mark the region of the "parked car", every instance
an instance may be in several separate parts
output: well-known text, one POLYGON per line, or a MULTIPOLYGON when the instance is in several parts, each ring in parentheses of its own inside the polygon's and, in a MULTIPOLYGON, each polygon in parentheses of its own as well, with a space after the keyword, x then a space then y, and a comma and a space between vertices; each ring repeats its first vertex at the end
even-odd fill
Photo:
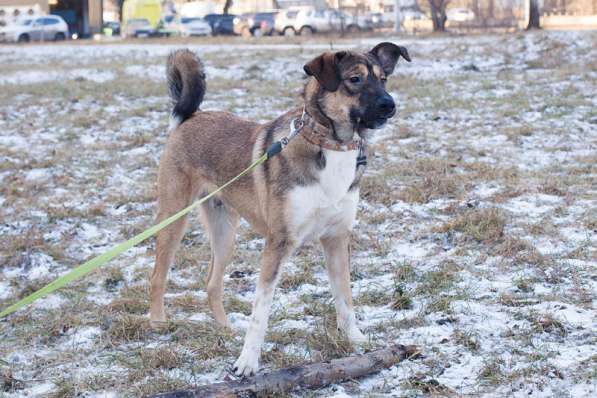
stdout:
POLYGON ((344 11, 345 25, 349 32, 364 31, 368 31, 373 30, 374 24, 371 15, 367 14, 361 14, 354 16, 345 12, 344 11))
POLYGON ((233 15, 228 17, 217 20, 213 26, 212 31, 217 35, 234 35, 234 27, 233 20, 237 16, 233 15))
POLYGON ((372 27, 375 29, 379 29, 389 25, 386 24, 386 20, 384 20, 384 14, 382 13, 370 13, 366 16, 371 20, 372 27))
POLYGON ((318 10, 311 8, 302 8, 293 10, 294 12, 288 11, 281 16, 276 21, 276 30, 282 34, 287 35, 299 34, 302 35, 310 35, 314 33, 325 33, 344 30, 350 32, 354 32, 373 29, 373 23, 371 18, 365 16, 355 17, 345 12, 333 9, 322 9, 318 10))
POLYGON ((212 29, 208 22, 202 18, 196 17, 190 18, 186 17, 181 18, 180 31, 181 36, 185 37, 196 36, 208 36, 212 34, 212 29))
POLYGON ((58 41, 67 39, 69 35, 68 26, 64 20, 60 16, 52 15, 47 15, 34 18, 25 18, 18 21, 14 24, 7 25, 0 28, 0 42, 18 42, 41 41, 58 41))
POLYGON ((181 25, 180 18, 174 14, 169 14, 171 15, 166 15, 159 20, 156 31, 158 36, 176 36, 180 34, 181 30, 181 25))
POLYGON ((119 22, 112 21, 110 22, 106 22, 103 24, 102 31, 106 34, 112 35, 120 35, 121 27, 119 22))
POLYGON ((211 26, 213 35, 229 35, 234 34, 234 22, 233 22, 237 15, 229 14, 207 14, 204 18, 211 26))
POLYGON ((122 21, 124 26, 125 21, 134 20, 139 20, 143 19, 149 22, 150 26, 155 30, 157 27, 163 13, 162 6, 162 0, 125 0, 122 4, 122 21))
POLYGON ((298 33, 295 28, 296 22, 296 18, 298 14, 300 9, 293 9, 291 8, 278 13, 275 17, 274 22, 274 28, 276 32, 285 36, 293 36, 298 33))
POLYGON ((471 21, 475 19, 475 15, 473 11, 467 8, 452 8, 447 10, 446 14, 448 21, 461 22, 471 21))
POLYGON ((411 8, 402 8, 400 11, 402 20, 404 21, 411 20, 425 20, 429 19, 426 14, 425 14, 421 11, 415 8, 409 7, 411 8))
POLYGON ((156 31, 147 19, 143 18, 135 18, 127 20, 122 28, 122 37, 133 37, 137 38, 142 37, 148 37, 156 35, 156 31))
POLYGON ((265 12, 242 14, 240 17, 234 18, 234 33, 241 35, 245 37, 254 36, 271 35, 275 32, 274 28, 275 24, 275 17, 278 12, 265 12))

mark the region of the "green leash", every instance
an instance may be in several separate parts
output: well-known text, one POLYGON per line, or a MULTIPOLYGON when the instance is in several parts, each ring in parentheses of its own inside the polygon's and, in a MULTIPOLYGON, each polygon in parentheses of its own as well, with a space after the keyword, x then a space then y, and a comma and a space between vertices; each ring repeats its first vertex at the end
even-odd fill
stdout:
POLYGON ((275 143, 258 159, 239 174, 206 196, 200 199, 173 215, 126 241, 112 248, 108 251, 86 262, 53 281, 47 285, 8 307, 0 313, 0 318, 4 318, 8 315, 61 288, 72 281, 77 279, 98 268, 117 256, 147 239, 188 213, 201 204, 205 202, 252 170, 256 167, 281 151, 288 141, 286 139, 286 143, 280 142, 275 143))

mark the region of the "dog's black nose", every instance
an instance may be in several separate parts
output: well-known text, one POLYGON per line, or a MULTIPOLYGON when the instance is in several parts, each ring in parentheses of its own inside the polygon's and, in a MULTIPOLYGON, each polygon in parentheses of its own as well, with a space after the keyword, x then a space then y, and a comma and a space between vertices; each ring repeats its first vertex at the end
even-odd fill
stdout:
POLYGON ((392 98, 389 94, 386 93, 381 97, 377 100, 377 107, 379 111, 382 115, 388 115, 392 114, 395 110, 395 104, 392 98))

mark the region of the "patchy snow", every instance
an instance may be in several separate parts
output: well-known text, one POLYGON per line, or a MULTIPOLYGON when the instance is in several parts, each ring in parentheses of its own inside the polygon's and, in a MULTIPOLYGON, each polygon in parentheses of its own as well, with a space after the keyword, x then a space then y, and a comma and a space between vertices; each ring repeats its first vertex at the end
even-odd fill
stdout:
POLYGON ((102 71, 94 69, 84 69, 82 68, 63 71, 33 70, 23 71, 11 73, 0 76, 0 85, 10 84, 15 85, 36 84, 57 81, 66 79, 79 80, 89 80, 98 83, 103 83, 114 79, 115 75, 113 72, 107 71, 102 71))
POLYGON ((71 329, 66 337, 67 339, 63 344, 64 349, 77 350, 83 350, 91 348, 95 342, 96 338, 101 335, 102 330, 98 327, 87 327, 80 329, 71 329))
MULTIPOLYGON (((594 32, 540 32, 525 34, 350 39, 333 44, 333 49, 370 48, 382 40, 393 40, 409 48, 413 63, 400 62, 388 85, 398 107, 398 116, 371 137, 372 149, 352 241, 352 287, 360 326, 376 348, 392 343, 418 344, 424 357, 403 362, 362 380, 336 385, 313 392, 314 396, 423 396, 430 394, 485 396, 596 396, 594 374, 597 289, 597 192, 595 108, 597 38, 594 32), (477 224, 445 230, 442 226, 469 212, 497 208, 504 219, 503 236, 485 241, 471 237, 477 224), (410 300, 399 306, 400 291, 410 300)), ((37 45, 0 47, 0 86, 15 95, 0 99, 0 230, 0 308, 6 307, 24 291, 30 291, 150 226, 155 221, 155 182, 158 161, 164 146, 170 105, 165 88, 165 56, 180 44, 139 44, 37 45)), ((211 257, 206 238, 194 215, 169 276, 165 307, 172 323, 162 332, 146 330, 148 287, 156 244, 151 239, 112 261, 108 265, 0 323, 0 355, 23 388, 6 392, 11 397, 48 395, 67 385, 95 386, 89 397, 140 396, 158 379, 164 386, 194 385, 226 379, 247 328, 263 239, 251 233, 247 223, 242 221, 234 260, 226 271, 224 300, 233 333, 215 331, 203 283, 211 257), (165 348, 158 361, 151 354, 165 348)), ((209 82, 204 109, 225 109, 257 121, 268 121, 300 102, 304 63, 331 45, 325 42, 206 45, 193 42, 188 46, 202 56, 209 82)), ((263 366, 274 368, 281 355, 291 355, 310 361, 318 356, 312 336, 333 320, 333 304, 320 250, 317 245, 301 250, 284 268, 287 284, 276 291, 263 366), (274 336, 291 337, 292 343, 274 341, 274 336)))

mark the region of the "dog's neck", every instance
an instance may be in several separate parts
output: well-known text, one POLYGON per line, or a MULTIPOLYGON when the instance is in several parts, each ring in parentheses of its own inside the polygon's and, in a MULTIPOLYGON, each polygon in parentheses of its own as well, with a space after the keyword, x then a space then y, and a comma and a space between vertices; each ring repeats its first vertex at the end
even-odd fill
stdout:
POLYGON ((335 123, 326 115, 323 112, 319 106, 309 103, 305 103, 304 111, 306 120, 314 127, 318 134, 324 136, 329 140, 341 145, 345 145, 360 139, 366 139, 365 134, 350 127, 350 132, 345 132, 338 129, 344 128, 335 123), (343 139, 340 137, 347 137, 351 137, 348 139, 343 139), (354 134, 358 134, 356 138, 354 134))
POLYGON ((365 142, 361 137, 347 141, 341 141, 335 138, 335 135, 333 129, 317 120, 316 118, 309 114, 306 107, 301 117, 303 126, 299 134, 308 142, 319 147, 335 151, 349 151, 361 149, 365 142))
MULTIPOLYGON (((313 81, 309 82, 305 88, 305 92, 304 96, 305 100, 304 108, 306 113, 317 123, 326 129, 325 133, 330 136, 328 138, 343 144, 353 141, 355 138, 355 134, 359 134, 363 139, 364 137, 349 121, 342 123, 335 121, 327 115, 320 105, 318 99, 320 96, 323 89, 313 78, 313 81)), ((323 128, 319 130, 323 132, 323 128)))

